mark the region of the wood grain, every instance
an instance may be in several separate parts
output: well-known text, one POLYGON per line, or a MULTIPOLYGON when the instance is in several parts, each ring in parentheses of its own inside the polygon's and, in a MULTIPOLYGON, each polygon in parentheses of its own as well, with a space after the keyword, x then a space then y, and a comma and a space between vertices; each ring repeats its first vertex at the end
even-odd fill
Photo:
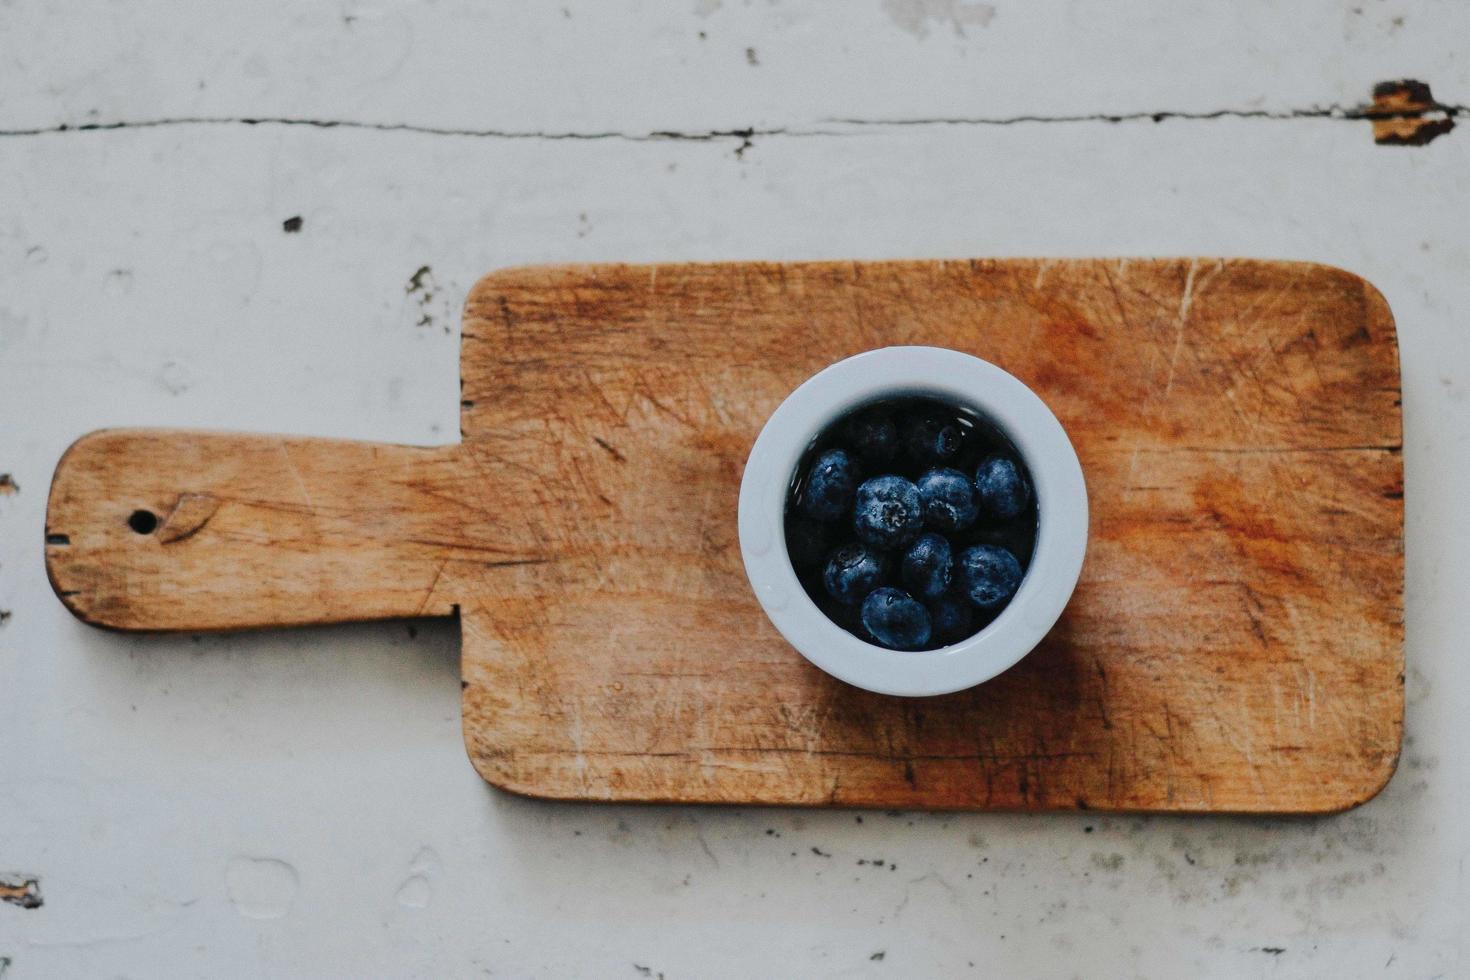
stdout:
POLYGON ((452 613, 462 618, 465 744, 484 778, 515 792, 558 798, 959 808, 1323 812, 1369 799, 1394 772, 1402 730, 1402 464, 1397 352, 1392 319, 1379 293, 1359 278, 1325 266, 1247 261, 1012 261, 552 267, 509 270, 483 279, 467 300, 462 347, 463 444, 435 449, 220 434, 108 431, 83 438, 59 464, 48 516, 48 568, 62 600, 86 621, 126 629, 204 629, 452 613), (863 349, 919 342, 972 352, 1012 371, 1050 403, 1076 444, 1091 490, 1091 545, 1079 589, 1055 631, 1015 669, 967 693, 910 701, 857 692, 812 668, 778 637, 748 591, 736 542, 736 499, 744 458, 765 419, 790 390, 821 367, 863 349), (158 514, 161 527, 141 535, 127 525, 136 508, 158 514))

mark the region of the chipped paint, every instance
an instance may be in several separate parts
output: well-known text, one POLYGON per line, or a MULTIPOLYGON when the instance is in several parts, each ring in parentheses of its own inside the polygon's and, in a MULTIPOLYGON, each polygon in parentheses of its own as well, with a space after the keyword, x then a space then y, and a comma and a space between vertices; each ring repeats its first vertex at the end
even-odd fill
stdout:
POLYGON ((0 873, 0 901, 26 909, 34 909, 42 907, 44 903, 40 888, 40 881, 37 876, 18 873, 0 873))
POLYGON ((1374 87, 1372 104, 1362 110, 1362 115, 1372 121, 1374 140, 1378 145, 1423 146, 1455 129, 1454 117, 1459 108, 1445 105, 1435 99, 1428 84, 1418 80, 1404 79, 1379 83, 1374 87))

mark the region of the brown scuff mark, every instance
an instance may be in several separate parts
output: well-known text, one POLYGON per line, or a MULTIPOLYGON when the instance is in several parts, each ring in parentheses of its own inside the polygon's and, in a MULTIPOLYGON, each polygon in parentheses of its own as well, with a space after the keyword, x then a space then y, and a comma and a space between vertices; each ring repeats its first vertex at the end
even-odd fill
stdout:
POLYGON ((214 495, 197 493, 183 493, 157 532, 156 537, 161 544, 168 545, 191 537, 204 527, 220 508, 220 502, 214 495))
POLYGON ((1453 130, 1456 107, 1445 105, 1435 99, 1428 84, 1417 80, 1403 79, 1377 83, 1373 91, 1373 103, 1362 111, 1362 115, 1371 120, 1375 143, 1379 145, 1422 146, 1453 130))
POLYGON ((39 879, 34 876, 12 873, 0 873, 0 900, 27 909, 39 908, 44 904, 39 885, 39 879))
POLYGON ((13 478, 10 473, 0 473, 0 495, 12 495, 17 494, 20 488, 13 478))

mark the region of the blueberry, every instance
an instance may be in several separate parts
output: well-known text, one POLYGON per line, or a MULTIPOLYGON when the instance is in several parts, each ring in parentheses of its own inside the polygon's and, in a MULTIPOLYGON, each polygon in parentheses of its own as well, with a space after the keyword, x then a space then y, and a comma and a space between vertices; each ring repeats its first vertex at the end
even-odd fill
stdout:
POLYGON ((855 531, 860 541, 877 548, 886 550, 904 546, 917 536, 922 526, 922 510, 918 489, 912 482, 895 475, 883 475, 865 481, 857 490, 854 516, 855 531))
POLYGON ((800 571, 818 567, 832 545, 832 527, 815 521, 799 514, 788 517, 785 531, 787 550, 793 565, 800 571))
POLYGON ((849 543, 832 552, 824 570, 823 579, 826 590, 832 597, 842 603, 851 605, 860 602, 883 581, 886 570, 886 563, 882 555, 859 543, 849 543))
POLYGON ((957 422, 925 414, 910 417, 905 424, 903 434, 904 448, 912 459, 922 464, 930 464, 948 461, 958 453, 963 442, 964 432, 957 422))
POLYGON ((821 454, 814 463, 806 481, 801 507, 807 515, 816 520, 826 522, 838 521, 843 516, 851 504, 857 480, 857 468, 854 460, 842 449, 832 449, 821 454))
POLYGON ((889 587, 883 587, 873 591, 863 603, 861 613, 863 626, 876 642, 892 649, 917 649, 928 643, 931 635, 931 625, 928 612, 920 602, 901 590, 889 587))
POLYGON ((961 597, 946 595, 928 602, 928 607, 933 628, 934 638, 940 642, 948 644, 965 638, 972 634, 973 618, 973 605, 961 597))
POLYGON ((995 609, 1010 599, 1016 591, 1022 578, 1021 566, 1015 556, 1008 550, 992 545, 979 545, 966 549, 961 555, 957 567, 960 589, 976 605, 984 609, 995 609))
POLYGON ((952 468, 940 468, 927 471, 917 482, 926 525, 944 531, 956 531, 966 529, 973 525, 978 516, 978 502, 974 486, 964 473, 952 468))
POLYGON ((1008 520, 1017 516, 1026 509, 1030 496, 1030 490, 1025 477, 1013 460, 1003 456, 989 456, 978 466, 975 483, 981 507, 985 513, 999 519, 1008 520))
POLYGON ((952 580, 953 568, 952 550, 948 540, 936 533, 929 532, 922 535, 908 548, 903 557, 900 570, 903 583, 916 596, 926 599, 936 598, 948 590, 952 580))
POLYGON ((898 450, 898 435, 897 428, 890 414, 879 409, 866 409, 858 412, 848 418, 842 429, 848 446, 861 460, 871 465, 881 465, 891 462, 898 450))

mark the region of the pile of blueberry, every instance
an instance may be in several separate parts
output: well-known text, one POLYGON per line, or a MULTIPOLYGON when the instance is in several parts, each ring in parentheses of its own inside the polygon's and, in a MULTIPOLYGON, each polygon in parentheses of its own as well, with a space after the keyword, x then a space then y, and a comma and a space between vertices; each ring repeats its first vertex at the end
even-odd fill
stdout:
POLYGON ((896 650, 924 650, 948 645, 975 634, 1001 612, 1018 589, 1036 542, 1037 512, 1026 467, 1002 433, 973 413, 929 398, 901 398, 870 404, 836 421, 819 435, 798 466, 787 501, 785 534, 791 561, 806 591, 832 620, 862 639, 896 650))

